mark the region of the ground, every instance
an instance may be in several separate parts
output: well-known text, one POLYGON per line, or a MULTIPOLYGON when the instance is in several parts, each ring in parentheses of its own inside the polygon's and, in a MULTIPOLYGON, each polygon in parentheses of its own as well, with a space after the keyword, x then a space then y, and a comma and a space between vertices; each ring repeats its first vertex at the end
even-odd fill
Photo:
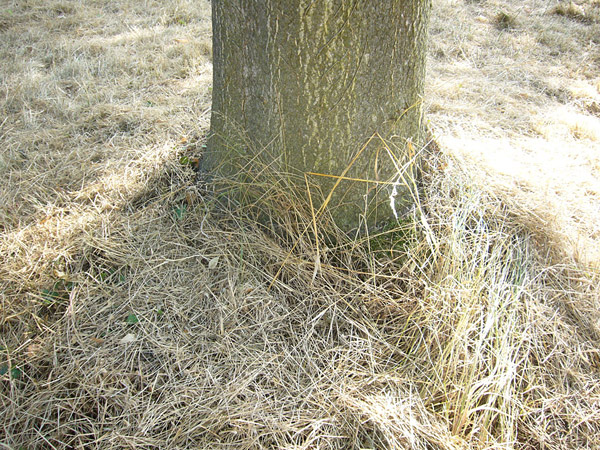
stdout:
POLYGON ((433 0, 425 109, 440 154, 433 157, 426 190, 410 217, 376 234, 347 237, 326 220, 313 220, 313 211, 273 174, 269 185, 197 179, 195 171, 209 125, 211 90, 210 3, 203 1, 85 1, 0 1, 0 263, 0 446, 8 448, 284 448, 596 449, 600 447, 600 144, 600 3, 596 0, 433 0), (222 189, 249 193, 236 204, 222 189))
POLYGON ((429 119, 443 148, 459 157, 472 159, 485 172, 484 181, 539 216, 543 226, 551 228, 556 234, 555 239, 572 257, 585 262, 600 262, 600 71, 598 21, 600 11, 599 2, 574 2, 578 7, 568 8, 569 2, 560 3, 542 0, 521 2, 499 1, 436 1, 437 19, 433 20, 428 83, 428 101, 429 119), (457 24, 448 28, 447 23, 457 24))

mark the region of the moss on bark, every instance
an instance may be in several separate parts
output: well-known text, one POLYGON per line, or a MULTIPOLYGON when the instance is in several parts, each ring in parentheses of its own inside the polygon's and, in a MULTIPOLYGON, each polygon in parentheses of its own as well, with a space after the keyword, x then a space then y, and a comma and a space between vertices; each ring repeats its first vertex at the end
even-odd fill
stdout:
MULTIPOLYGON (((408 179, 414 176, 414 151, 423 143, 424 133, 421 103, 424 83, 427 24, 431 0, 396 0, 383 2, 340 0, 335 1, 271 0, 258 2, 247 0, 222 0, 213 2, 213 42, 214 76, 211 136, 205 162, 206 168, 233 174, 249 159, 257 157, 285 172, 297 172, 322 175, 309 175, 321 188, 324 198, 336 186, 328 206, 341 228, 355 228, 366 215, 370 224, 384 217, 392 217, 389 196, 400 169, 408 179), (346 177, 336 185, 335 175, 346 177)), ((407 203, 410 199, 401 194, 396 201, 407 203)))

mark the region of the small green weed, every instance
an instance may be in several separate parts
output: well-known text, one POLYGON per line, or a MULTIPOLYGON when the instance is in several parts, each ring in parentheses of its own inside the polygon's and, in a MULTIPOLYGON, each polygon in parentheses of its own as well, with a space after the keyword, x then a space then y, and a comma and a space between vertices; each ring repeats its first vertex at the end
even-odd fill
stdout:
POLYGON ((41 299, 45 306, 50 306, 68 300, 70 293, 74 286, 73 282, 62 280, 57 280, 51 288, 47 289, 43 289, 40 294, 41 299))
POLYGON ((173 217, 175 221, 179 221, 183 219, 183 218, 187 212, 187 204, 181 204, 179 205, 174 207, 173 210, 173 217))
POLYGON ((126 323, 131 325, 134 324, 139 323, 139 320, 135 314, 130 314, 126 317, 125 321, 126 323))
POLYGON ((22 378, 23 374, 22 370, 18 367, 14 367, 10 368, 7 364, 4 364, 0 366, 0 376, 7 375, 5 374, 10 373, 10 377, 14 379, 19 380, 22 378))
POLYGON ((117 284, 122 284, 126 282, 126 278, 124 273, 122 269, 110 268, 111 269, 101 271, 98 276, 101 282, 111 282, 117 284))

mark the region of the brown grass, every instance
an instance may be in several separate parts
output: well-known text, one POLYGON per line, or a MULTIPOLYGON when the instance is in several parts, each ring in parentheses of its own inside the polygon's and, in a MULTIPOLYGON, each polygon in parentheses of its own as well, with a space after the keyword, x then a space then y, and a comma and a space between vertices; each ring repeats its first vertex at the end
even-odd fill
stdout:
POLYGON ((598 139, 591 105, 598 100, 598 69, 578 53, 562 54, 562 47, 588 48, 595 24, 558 16, 547 1, 437 2, 433 24, 428 106, 431 125, 443 147, 427 161, 431 168, 417 207, 392 225, 347 236, 334 227, 327 215, 315 216, 319 193, 311 188, 314 205, 300 200, 289 182, 305 183, 301 174, 279 175, 264 167, 250 167, 234 179, 195 180, 194 159, 201 156, 210 108, 210 5, 184 0, 169 2, 29 1, 0 8, 0 146, 0 263, 0 448, 229 448, 594 449, 600 447, 600 283, 595 249, 598 242, 598 139), (493 20, 501 9, 516 19, 513 29, 498 30, 493 20))
POLYGON ((600 9, 597 1, 549 2, 545 0, 468 2, 440 0, 434 3, 435 11, 431 29, 428 89, 429 119, 443 148, 460 159, 484 169, 480 182, 485 185, 496 185, 496 190, 506 192, 509 199, 528 204, 533 213, 545 219, 538 225, 555 233, 564 251, 564 257, 588 264, 600 265, 600 210, 597 205, 600 201, 600 118, 597 112, 600 101, 599 39, 600 23, 593 21, 584 23, 569 16, 556 14, 556 8, 581 8, 590 18, 600 9), (514 22, 510 29, 499 30, 498 25, 504 15, 514 22), (449 22, 457 25, 448 28, 449 22))
POLYGON ((552 12, 557 15, 562 16, 585 23, 598 23, 600 20, 600 11, 598 11, 600 4, 595 0, 578 2, 570 1, 560 3, 553 8, 552 12))

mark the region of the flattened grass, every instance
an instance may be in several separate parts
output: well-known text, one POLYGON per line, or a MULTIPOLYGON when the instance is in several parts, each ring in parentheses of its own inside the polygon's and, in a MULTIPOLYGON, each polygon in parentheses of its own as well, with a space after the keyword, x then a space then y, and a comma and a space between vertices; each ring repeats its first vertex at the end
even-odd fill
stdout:
MULTIPOLYGON (((210 92, 210 19, 207 2, 64 2, 35 0, 1 7, 0 18, 2 73, 0 136, 0 225, 0 442, 10 448, 357 448, 467 449, 486 448, 594 449, 600 447, 599 275, 597 269, 571 257, 551 208, 542 202, 530 202, 498 173, 448 151, 433 155, 419 206, 383 229, 347 235, 313 210, 321 198, 315 190, 312 204, 267 167, 248 167, 244 177, 197 181, 194 169, 207 133, 210 92), (231 190, 248 194, 242 203, 225 194, 231 190)), ((451 127, 458 98, 434 89, 435 126, 451 127)), ((590 79, 576 89, 577 108, 594 103, 590 79)), ((440 43, 441 51, 460 66, 465 54, 477 63, 468 47, 454 53, 440 43)), ((463 78, 469 102, 475 106, 478 89, 463 78)), ((592 212, 583 208, 581 224, 593 228, 592 212)), ((504 126, 516 133, 525 122, 517 118, 504 126)), ((460 12, 484 7, 483 2, 468 2, 460 12)), ((442 76, 445 68, 433 65, 434 74, 442 76)), ((495 111, 480 117, 493 123, 495 111)), ((520 15, 515 34, 528 17, 520 15)), ((593 143, 590 132, 578 140, 593 143)), ((546 37, 560 30, 548 27, 546 37)))

